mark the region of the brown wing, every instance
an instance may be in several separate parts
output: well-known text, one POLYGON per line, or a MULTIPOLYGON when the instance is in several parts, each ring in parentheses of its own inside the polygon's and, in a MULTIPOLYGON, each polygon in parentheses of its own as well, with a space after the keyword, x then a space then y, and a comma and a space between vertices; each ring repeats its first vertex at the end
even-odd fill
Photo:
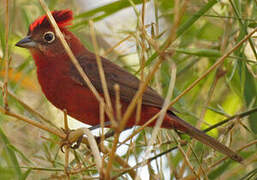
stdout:
MULTIPOLYGON (((111 96, 115 95, 114 87, 115 83, 120 85, 120 96, 121 100, 126 102, 130 102, 139 88, 140 80, 136 77, 110 61, 102 57, 101 56, 102 63, 109 92, 111 96)), ((96 61, 96 58, 94 54, 90 52, 81 55, 76 57, 84 71, 91 81, 94 86, 98 91, 99 93, 103 93, 100 78, 96 61)), ((142 98, 142 104, 161 108, 163 103, 163 98, 156 92, 152 88, 148 87, 145 91, 142 98)), ((87 85, 79 74, 76 68, 71 63, 71 67, 70 74, 72 79, 86 87, 87 85)))

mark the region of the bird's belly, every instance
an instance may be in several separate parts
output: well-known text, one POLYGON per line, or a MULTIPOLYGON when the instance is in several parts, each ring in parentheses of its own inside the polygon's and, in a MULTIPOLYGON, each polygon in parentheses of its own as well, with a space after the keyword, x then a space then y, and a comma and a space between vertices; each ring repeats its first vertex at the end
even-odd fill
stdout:
POLYGON ((38 75, 39 82, 44 93, 47 99, 56 107, 61 110, 65 109, 70 116, 82 122, 87 124, 94 125, 99 124, 99 104, 97 100, 91 91, 87 88, 81 86, 70 79, 63 76, 56 76, 57 72, 56 72, 54 77, 52 78, 50 71, 47 75, 39 72, 38 75))
MULTIPOLYGON (((59 90, 55 92, 53 96, 50 95, 48 98, 50 102, 58 108, 62 110, 64 110, 65 109, 70 116, 84 123, 91 125, 95 125, 99 124, 99 104, 97 100, 93 94, 88 88, 82 87, 78 85, 68 85, 64 87, 58 87, 59 90)), ((47 96, 47 92, 46 95, 47 96)))
POLYGON ((93 93, 87 88, 78 86, 77 88, 70 88, 69 94, 69 98, 65 100, 65 110, 66 108, 68 114, 74 118, 82 122, 93 126, 99 124, 100 120, 99 119, 99 104, 93 93))

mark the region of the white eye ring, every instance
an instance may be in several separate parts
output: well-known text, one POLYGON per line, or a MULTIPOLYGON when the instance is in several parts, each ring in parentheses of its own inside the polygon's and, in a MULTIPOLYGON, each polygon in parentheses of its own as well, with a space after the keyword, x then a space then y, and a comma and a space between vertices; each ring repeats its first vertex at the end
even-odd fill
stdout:
POLYGON ((44 41, 46 41, 48 43, 52 43, 55 39, 55 34, 51 31, 47 31, 49 32, 45 32, 43 36, 44 41))

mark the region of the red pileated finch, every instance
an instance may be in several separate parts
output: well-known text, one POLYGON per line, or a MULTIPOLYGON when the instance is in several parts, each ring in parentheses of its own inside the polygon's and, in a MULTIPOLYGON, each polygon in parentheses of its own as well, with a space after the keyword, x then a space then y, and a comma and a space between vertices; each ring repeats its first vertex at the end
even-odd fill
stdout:
MULTIPOLYGON (((56 37, 55 33, 46 16, 42 16, 36 20, 30 25, 28 35, 16 44, 17 46, 29 49, 35 61, 37 68, 37 72, 38 80, 45 95, 51 103, 61 110, 66 109, 68 114, 81 122, 94 126, 100 124, 99 115, 99 105, 98 101, 81 77, 77 70, 71 62, 59 39, 56 37)), ((94 53, 88 51, 83 45, 78 38, 67 29, 73 18, 72 11, 68 10, 63 10, 59 11, 53 11, 52 14, 55 19, 67 42, 80 64, 84 71, 100 94, 103 96, 103 91, 96 61, 96 57, 94 53)), ((137 78, 105 58, 101 57, 108 88, 113 103, 115 99, 115 94, 114 85, 119 83, 120 89, 120 98, 122 106, 122 112, 125 111, 138 89, 140 82, 137 78)), ((169 109, 166 114, 161 128, 173 128, 183 132, 231 158, 236 161, 240 162, 242 158, 234 152, 216 140, 197 129, 178 117, 169 109)), ((152 89, 149 86, 145 91, 142 97, 142 109, 140 121, 137 125, 142 125, 153 116, 161 110, 164 101, 162 97, 152 89)), ((129 119, 126 125, 126 129, 135 125, 135 112, 129 119)), ((154 122, 148 126, 154 126, 154 122)), ((109 121, 106 116, 106 121, 109 121)))

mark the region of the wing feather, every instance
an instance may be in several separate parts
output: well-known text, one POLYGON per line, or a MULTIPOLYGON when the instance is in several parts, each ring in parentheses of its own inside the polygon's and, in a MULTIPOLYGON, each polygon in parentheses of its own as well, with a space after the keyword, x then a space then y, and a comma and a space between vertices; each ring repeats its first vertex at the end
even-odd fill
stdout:
MULTIPOLYGON (((130 73, 105 58, 101 57, 103 68, 105 73, 105 77, 107 82, 107 85, 110 95, 115 96, 114 84, 120 84, 120 96, 121 100, 126 102, 130 102, 136 93, 138 89, 140 84, 140 80, 136 77, 130 73)), ((77 57, 77 61, 78 60, 82 68, 91 81, 95 88, 97 89, 99 93, 104 93, 102 88, 99 74, 95 55, 89 52, 77 57)), ((155 91, 148 86, 143 95, 142 100, 142 104, 161 108, 163 103, 163 98, 155 91)), ((74 65, 71 64, 70 73, 72 79, 81 85, 88 87, 84 81, 78 72, 74 65)))

